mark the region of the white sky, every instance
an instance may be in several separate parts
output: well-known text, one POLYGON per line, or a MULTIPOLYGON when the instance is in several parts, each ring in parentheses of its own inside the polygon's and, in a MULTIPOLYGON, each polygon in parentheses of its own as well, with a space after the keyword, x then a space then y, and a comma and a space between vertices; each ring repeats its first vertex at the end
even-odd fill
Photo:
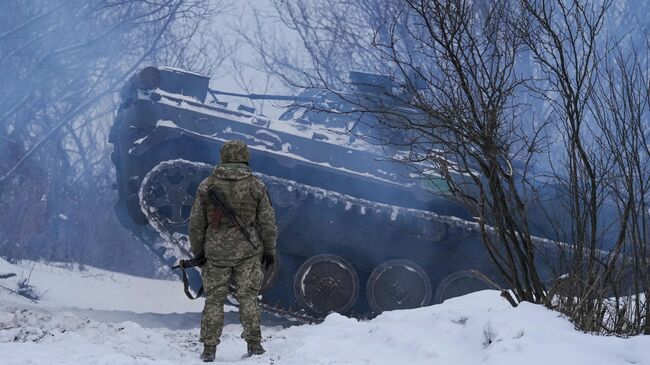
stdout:
POLYGON ((269 82, 267 74, 253 68, 258 60, 254 51, 238 33, 238 29, 244 29, 250 36, 257 27, 255 19, 255 11, 259 14, 262 23, 262 27, 279 36, 280 34, 285 38, 292 36, 278 21, 275 15, 275 9, 271 0, 243 0, 232 2, 230 11, 220 16, 215 25, 215 31, 224 37, 228 46, 232 48, 232 52, 226 61, 223 71, 212 76, 211 87, 217 89, 236 92, 265 93, 284 93, 289 92, 277 82, 269 82))

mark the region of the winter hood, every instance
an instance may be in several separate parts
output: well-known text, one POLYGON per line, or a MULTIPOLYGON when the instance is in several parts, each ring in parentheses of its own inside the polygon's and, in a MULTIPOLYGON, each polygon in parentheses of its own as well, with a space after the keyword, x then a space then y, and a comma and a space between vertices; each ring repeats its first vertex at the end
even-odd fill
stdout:
POLYGON ((217 166, 213 172, 213 176, 221 179, 230 180, 241 180, 252 176, 252 172, 249 166, 245 164, 241 163, 223 163, 217 166))

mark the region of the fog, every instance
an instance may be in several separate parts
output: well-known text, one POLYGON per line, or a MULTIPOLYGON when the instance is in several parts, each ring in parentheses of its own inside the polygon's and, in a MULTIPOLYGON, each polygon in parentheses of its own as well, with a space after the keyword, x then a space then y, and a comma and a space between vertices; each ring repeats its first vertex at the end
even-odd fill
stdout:
POLYGON ((203 57, 197 50, 216 53, 220 42, 204 40, 210 35, 203 28, 225 9, 223 2, 195 1, 84 1, 78 0, 2 2, 0 14, 0 179, 0 254, 11 259, 37 259, 72 262, 122 270, 143 275, 155 275, 155 258, 141 247, 116 221, 112 208, 115 198, 108 132, 118 105, 117 92, 132 73, 149 64, 166 64, 186 67, 209 72, 222 58, 203 57))
MULTIPOLYGON (((116 200, 115 179, 108 134, 120 102, 118 92, 135 71, 149 65, 165 65, 188 69, 211 76, 211 87, 220 90, 248 93, 299 94, 312 81, 326 81, 336 89, 349 91, 348 71, 362 71, 376 73, 390 72, 368 43, 377 29, 379 41, 387 37, 381 25, 389 19, 392 1, 357 2, 348 9, 335 0, 316 5, 295 0, 293 8, 271 1, 237 2, 198 0, 146 1, 72 0, 34 1, 3 2, 0 18, 0 255, 13 259, 38 259, 79 263, 149 276, 166 275, 158 270, 162 263, 115 219, 113 207, 116 200), (307 22, 291 29, 290 9, 303 9, 307 22), (311 29, 334 24, 340 27, 337 39, 330 30, 321 32, 311 29), (343 14, 350 14, 347 23, 335 23, 343 14)), ((616 2, 604 31, 613 36, 640 39, 648 21, 639 17, 648 6, 646 1, 616 2)), ((257 113, 279 118, 287 103, 275 101, 252 101, 239 98, 222 98, 255 107, 257 113)), ((531 98, 523 98, 522 102, 531 104, 530 113, 538 116, 551 115, 550 107, 531 98)), ((551 157, 538 160, 542 170, 549 167, 549 161, 560 158, 551 150, 551 157)), ((538 71, 524 61, 521 72, 533 74, 538 71)), ((378 196, 377 200, 400 204, 390 197, 378 196)))

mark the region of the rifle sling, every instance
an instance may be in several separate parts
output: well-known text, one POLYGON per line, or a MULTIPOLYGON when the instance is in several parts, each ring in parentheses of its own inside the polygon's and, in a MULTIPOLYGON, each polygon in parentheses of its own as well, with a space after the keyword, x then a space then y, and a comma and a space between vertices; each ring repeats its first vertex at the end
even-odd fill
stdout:
MULTIPOLYGON (((217 195, 213 189, 215 189, 215 187, 211 185, 208 191, 208 197, 217 208, 222 210, 221 214, 225 214, 230 220, 233 224, 244 236, 247 242, 251 245, 253 249, 257 250, 258 246, 251 240, 250 233, 246 230, 241 221, 234 210, 229 205, 226 201, 220 201, 217 195)), ((219 215, 219 220, 221 217, 219 215)))
POLYGON ((184 260, 181 260, 179 265, 182 272, 182 276, 184 288, 184 291, 186 295, 189 299, 194 300, 202 296, 204 289, 203 285, 201 286, 196 295, 197 296, 192 296, 191 292, 189 288, 189 281, 188 276, 185 269, 185 264, 184 260))

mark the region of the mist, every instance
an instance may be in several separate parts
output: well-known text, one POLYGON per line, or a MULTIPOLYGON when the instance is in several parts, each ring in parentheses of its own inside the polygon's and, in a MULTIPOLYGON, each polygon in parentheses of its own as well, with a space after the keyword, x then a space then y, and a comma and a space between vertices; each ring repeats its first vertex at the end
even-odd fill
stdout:
MULTIPOLYGON (((25 262, 58 262, 83 272, 88 266, 157 279, 170 287, 181 277, 170 266, 192 256, 186 227, 199 183, 219 164, 219 150, 227 140, 244 140, 251 151, 250 167, 265 185, 274 207, 278 229, 277 253, 264 252, 261 261, 279 263, 275 272, 264 272, 270 285, 262 290, 259 305, 269 313, 314 323, 335 312, 365 320, 387 310, 421 307, 482 289, 497 289, 513 308, 525 302, 542 305, 568 316, 582 331, 626 336, 650 332, 648 241, 650 237, 650 89, 648 19, 643 17, 650 0, 584 2, 577 0, 504 1, 332 0, 26 0, 0 4, 0 256, 16 267, 25 262)), ((192 268, 189 285, 196 292, 201 285, 198 268, 192 268)), ((19 289, 27 283, 8 273, 19 289)))
MULTIPOLYGON (((299 1, 285 3, 277 1, 228 3, 224 1, 186 0, 144 2, 80 1, 60 0, 3 4, 0 38, 0 119, 2 128, 0 132, 0 255, 14 259, 39 259, 91 265, 150 276, 160 274, 161 260, 119 223, 113 211, 116 195, 113 185, 116 181, 108 135, 120 102, 118 92, 134 72, 148 65, 177 67, 209 75, 212 89, 248 93, 268 93, 290 95, 325 89, 321 81, 336 90, 353 93, 355 86, 348 79, 350 70, 389 75, 391 70, 372 47, 373 35, 376 42, 387 41, 386 25, 398 1, 358 2, 347 8, 344 2, 330 1, 314 5, 299 1), (330 31, 314 32, 312 28, 325 24, 338 26, 338 39, 330 31), (343 24, 335 23, 346 12, 355 15, 353 21, 343 24), (304 9, 302 27, 296 27, 296 9, 304 9)), ((646 19, 640 19, 635 9, 644 8, 645 1, 623 3, 613 9, 604 29, 613 38, 618 36, 639 41, 646 19)), ((390 153, 395 152, 394 146, 382 146, 386 136, 371 135, 376 122, 370 118, 352 128, 353 123, 332 124, 338 116, 321 113, 308 122, 313 126, 333 129, 384 147, 390 153)), ((220 101, 235 101, 254 108, 256 113, 280 119, 290 102, 221 97, 220 101)), ((436 211, 441 206, 413 206, 392 192, 359 185, 344 187, 352 193, 361 192, 381 202, 436 211)), ((528 112, 540 120, 551 113, 548 104, 523 96, 519 102, 530 104, 528 112)), ((385 172, 405 178, 412 172, 422 172, 415 166, 406 169, 398 163, 384 165, 385 172)), ((548 162, 562 158, 551 148, 548 155, 536 161, 541 172, 552 166, 548 162)), ((351 170, 368 171, 367 163, 341 160, 351 170)), ((519 71, 528 75, 537 72, 532 63, 522 59, 519 71)), ((443 211, 468 218, 471 214, 460 209, 443 211)), ((218 156, 214 153, 204 161, 216 165, 218 156)), ((319 150, 305 152, 317 161, 319 150)), ((399 46, 406 50, 411 45, 404 43, 399 46)), ((426 178, 417 183, 432 184, 426 178)))
POLYGON ((209 73, 221 62, 222 57, 206 56, 200 52, 218 54, 219 39, 211 40, 208 24, 226 9, 224 2, 195 0, 143 1, 74 0, 40 1, 2 2, 0 13, 0 166, 0 255, 15 260, 28 259, 88 264, 147 276, 156 275, 156 258, 148 252, 117 222, 112 207, 115 203, 114 178, 107 135, 119 101, 117 92, 132 73, 148 64, 162 64, 189 68, 209 73))

